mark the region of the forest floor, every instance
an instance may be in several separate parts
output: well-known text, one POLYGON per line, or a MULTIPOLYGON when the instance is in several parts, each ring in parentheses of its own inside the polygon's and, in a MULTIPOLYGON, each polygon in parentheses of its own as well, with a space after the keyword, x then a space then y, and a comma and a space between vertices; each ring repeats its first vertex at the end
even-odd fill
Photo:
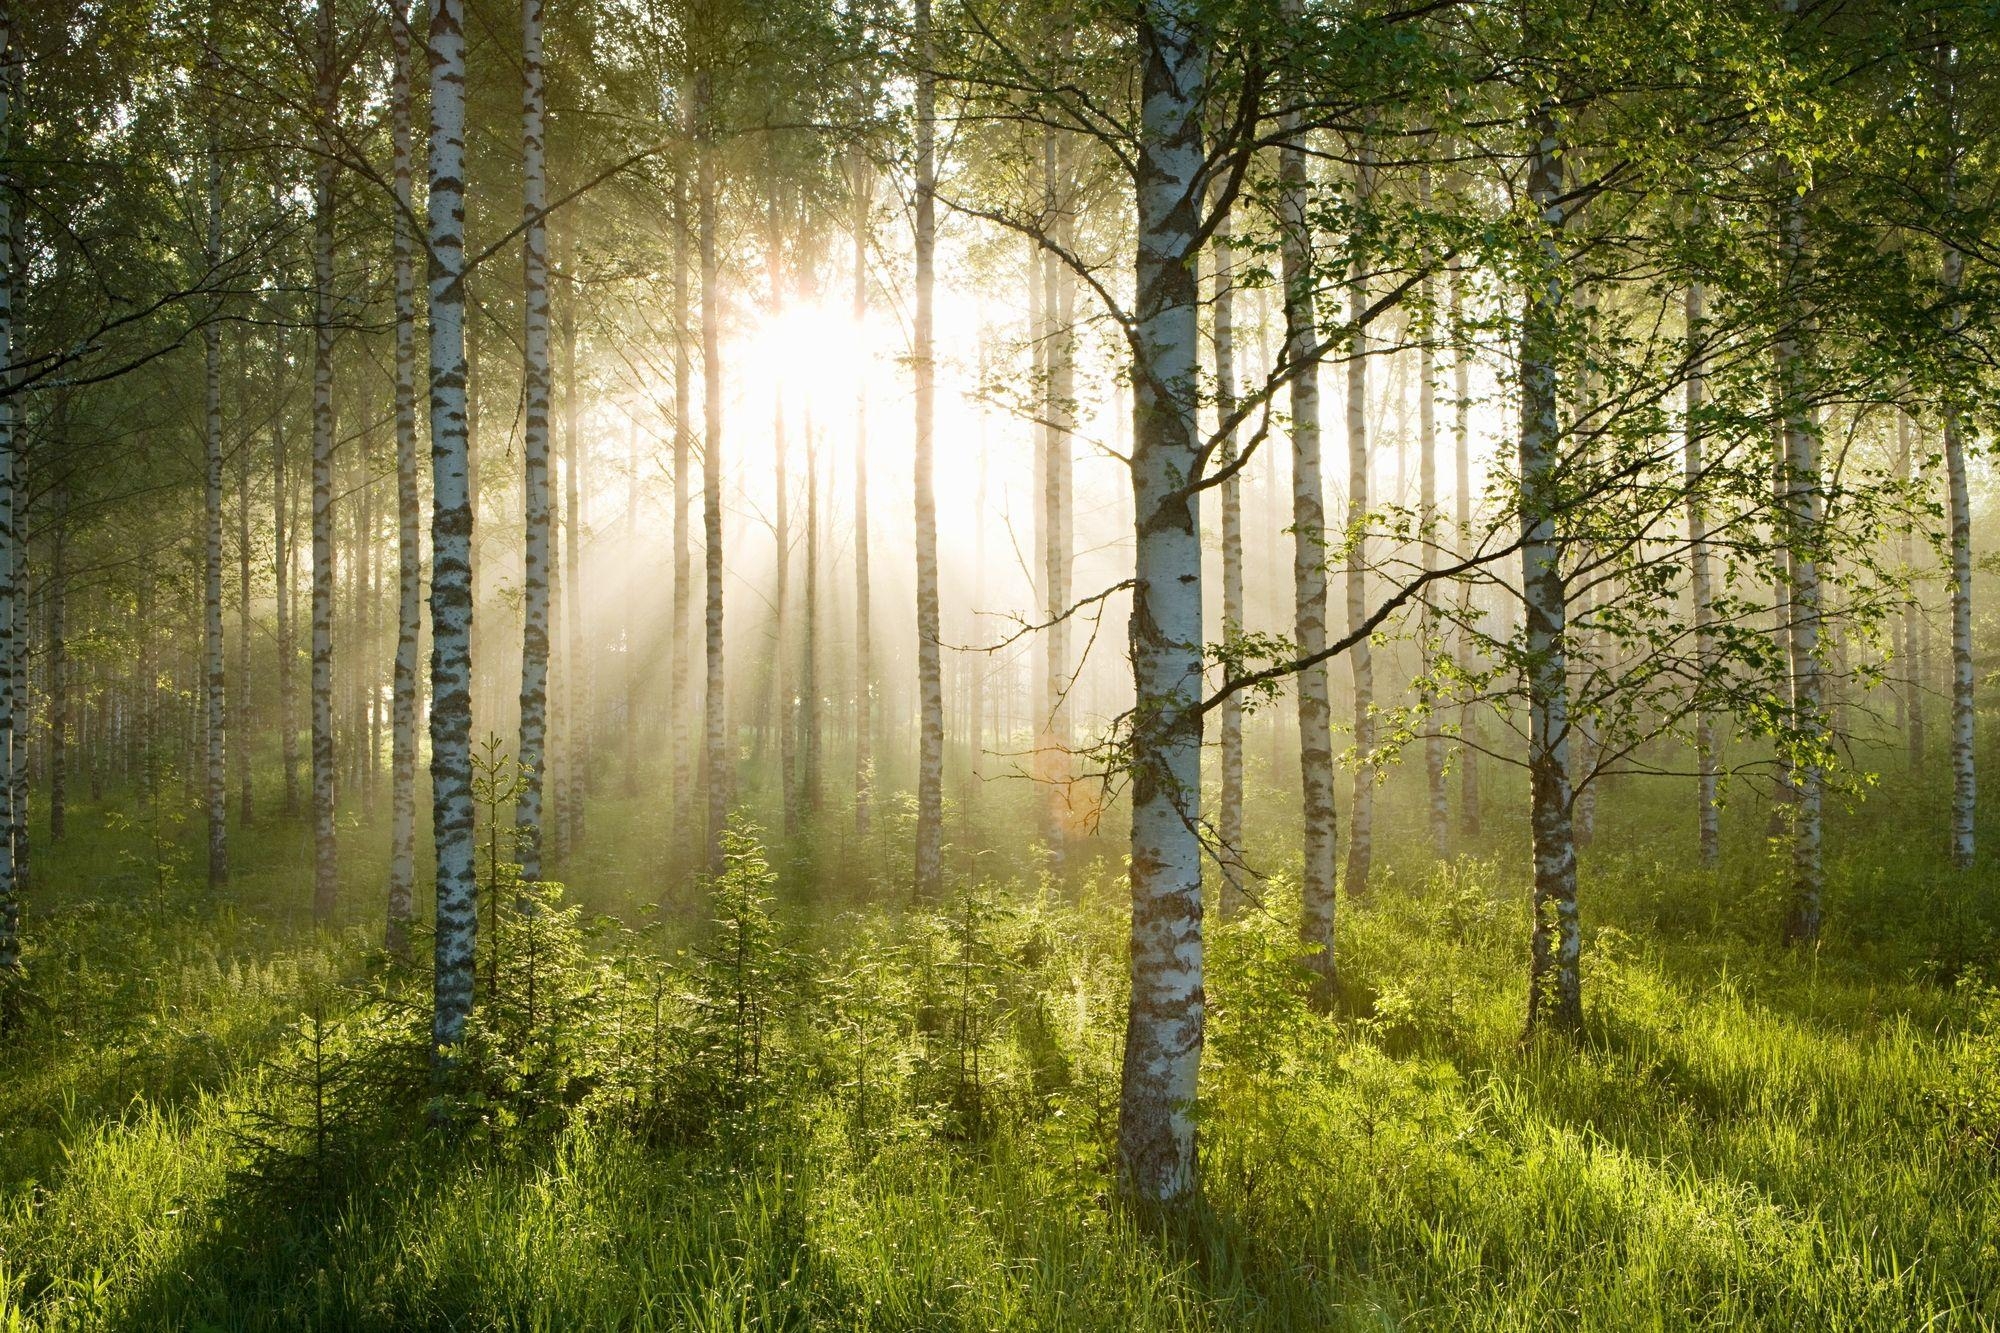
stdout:
MULTIPOLYGON (((129 805, 74 810, 62 844, 39 834, 29 918, 34 1005, 0 1054, 0 1329, 1320 1329, 1977 1328, 2000 1322, 2000 1003, 1985 980, 2000 930, 2000 886, 1920 853, 1939 793, 1886 787, 1836 822, 1826 942, 1813 954, 1774 948, 1781 866, 1762 841, 1761 811, 1732 809, 1725 871, 1699 872, 1687 850, 1690 802, 1633 788, 1612 798, 1583 868, 1588 1032, 1582 1046, 1522 1041, 1526 923, 1520 849, 1503 839, 1422 875, 1392 855, 1368 904, 1342 906, 1340 1005, 1330 1018, 1306 1003, 1282 879, 1211 932, 1202 1206, 1173 1228, 1149 1227, 1113 1204, 1109 1164, 1122 998, 1122 888, 1113 834, 1083 844, 1067 877, 971 873, 935 912, 902 911, 894 871, 772 852, 778 871, 752 1045, 703 998, 720 985, 699 890, 673 894, 650 935, 580 923, 564 947, 664 957, 612 1045, 624 1053, 540 1103, 503 1078, 475 1129, 446 1146, 416 1102, 352 1076, 369 1033, 422 1010, 421 981, 388 965, 378 945, 383 820, 344 819, 343 927, 313 929, 306 828, 272 818, 235 833, 232 885, 208 892, 187 850, 197 827, 129 805), (658 1067, 660 1033, 717 1079, 704 1087, 658 1067)), ((636 920, 650 890, 640 802, 605 795, 571 875, 582 903, 636 920)), ((1410 802, 1391 809, 1377 845, 1417 843, 1410 802)))

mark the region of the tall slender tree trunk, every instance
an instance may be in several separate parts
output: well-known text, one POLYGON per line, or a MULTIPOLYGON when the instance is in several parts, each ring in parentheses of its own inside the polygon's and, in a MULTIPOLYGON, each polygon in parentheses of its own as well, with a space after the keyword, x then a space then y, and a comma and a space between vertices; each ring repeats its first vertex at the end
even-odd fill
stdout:
MULTIPOLYGON (((971 602, 974 628, 968 637, 978 642, 977 617, 986 604, 988 575, 987 524, 982 517, 990 512, 989 465, 990 459, 989 414, 982 410, 979 415, 975 507, 982 520, 974 524, 974 577, 971 602)), ((991 670, 990 655, 979 653, 971 661, 967 703, 971 777, 975 788, 982 773, 986 738, 987 678, 991 670)), ((982 383, 990 368, 990 346, 982 339, 980 362, 982 383)))
POLYGON ((411 44, 405 0, 391 0, 390 11, 393 44, 392 115, 395 208, 393 242, 395 299, 394 400, 396 439, 398 539, 398 628, 392 689, 392 829, 386 941, 392 955, 405 958, 409 950, 409 926, 414 913, 415 778, 421 566, 415 386, 415 282, 412 201, 411 44))
MULTIPOLYGON (((636 629, 639 619, 636 599, 630 598, 631 586, 628 582, 622 685, 623 689, 620 750, 621 792, 628 797, 637 795, 637 722, 639 714, 638 689, 640 671, 636 629)), ((628 425, 627 487, 623 535, 627 551, 637 551, 639 538, 638 521, 641 461, 638 418, 634 414, 628 425)), ((678 625, 672 637, 673 651, 678 652, 678 625)))
MULTIPOLYGON (((854 732, 855 833, 863 841, 869 836, 874 772, 875 695, 872 656, 868 474, 867 463, 868 417, 867 376, 857 380, 855 407, 854 488, 855 637, 854 732)), ((853 312, 857 331, 865 326, 868 307, 868 271, 867 254, 872 203, 873 175, 860 149, 855 150, 854 165, 855 216, 853 230, 853 312)))
MULTIPOLYGON (((561 808, 566 856, 582 845, 585 827, 585 804, 592 764, 593 696, 593 666, 588 650, 587 605, 582 577, 583 516, 581 506, 585 449, 580 427, 581 390, 577 372, 576 287, 572 279, 560 310, 559 326, 563 357, 563 457, 564 507, 562 604, 567 646, 557 684, 564 706, 567 730, 563 747, 567 797, 561 808)), ((573 263, 574 249, 567 249, 573 263)))
POLYGON ((333 263, 335 212, 333 126, 337 100, 334 43, 334 0, 318 0, 317 15, 319 35, 317 100, 321 152, 316 165, 313 256, 315 307, 315 350, 312 411, 311 737, 315 859, 313 907, 316 922, 331 922, 338 893, 335 823, 335 762, 333 724, 333 664, 332 624, 334 581, 332 466, 335 436, 333 395, 334 323, 333 263))
MULTIPOLYGON (((1427 272, 1421 281, 1420 301, 1423 323, 1418 352, 1419 438, 1419 523, 1422 569, 1427 573, 1436 568, 1438 533, 1435 316, 1435 280, 1427 272)), ((1447 741, 1435 711, 1426 720, 1425 757, 1429 834, 1433 856, 1441 861, 1450 854, 1450 824, 1447 779, 1447 741)), ((1425 654, 1427 660, 1437 652, 1437 617, 1434 599, 1426 592, 1423 615, 1425 654)), ((1432 205, 1432 178, 1427 165, 1420 172, 1419 190, 1422 206, 1428 211, 1432 205)))
MULTIPOLYGON (((1231 693, 1219 707, 1219 805, 1216 826, 1225 883, 1217 904, 1219 914, 1226 915, 1232 906, 1232 890, 1240 890, 1243 871, 1244 791, 1243 705, 1239 694, 1231 693)), ((1212 317, 1217 422, 1226 424, 1237 410, 1237 375, 1235 362, 1234 271, 1231 222, 1226 210, 1214 229, 1211 245, 1214 295, 1212 317)), ((1223 636, 1226 643, 1241 637, 1246 625, 1241 474, 1232 470, 1220 486, 1223 636)), ((1236 469, 1239 457, 1238 431, 1227 426, 1218 458, 1222 469, 1236 469)))
MULTIPOLYGON (((1684 472, 1696 659, 1702 670, 1710 668, 1714 649, 1713 614, 1709 538, 1704 498, 1706 480, 1700 417, 1705 397, 1704 351, 1705 292, 1701 282, 1690 282, 1684 300, 1690 363, 1685 392, 1684 443, 1684 472)), ((1697 809, 1699 857, 1706 868, 1720 863, 1719 776, 1714 719, 1710 709, 1698 704, 1694 719, 1697 778, 1697 809)))
POLYGON ((273 371, 275 405, 272 419, 275 633, 278 662, 278 720, 285 814, 294 815, 298 810, 298 739, 295 721, 295 646, 293 640, 293 539, 290 521, 291 485, 287 470, 287 446, 284 429, 287 381, 283 331, 273 337, 276 348, 273 371))
MULTIPOLYGON (((1054 867, 1063 864, 1072 816, 1069 806, 1071 763, 1067 710, 1070 634, 1066 613, 1070 599, 1070 565, 1066 537, 1066 498, 1072 466, 1071 407, 1074 391, 1073 287, 1066 280, 1068 268, 1054 249, 1039 250, 1040 305, 1043 327, 1041 342, 1046 364, 1042 410, 1042 584, 1048 629, 1044 636, 1042 722, 1037 747, 1037 776, 1043 784, 1044 839, 1054 867)), ((1053 127, 1043 133, 1044 228, 1059 248, 1070 250, 1067 160, 1053 127)))
POLYGON ((247 829, 255 822, 255 804, 252 771, 252 712, 251 661, 253 588, 251 574, 250 514, 251 500, 249 441, 247 431, 237 450, 236 486, 237 496, 237 528, 236 537, 238 604, 236 671, 238 686, 234 693, 234 712, 232 730, 237 740, 230 754, 236 770, 240 824, 247 829))
POLYGON ((935 91, 931 65, 930 0, 915 0, 915 35, 919 64, 916 89, 915 303, 912 357, 915 375, 914 500, 915 522, 917 670, 920 707, 917 820, 915 833, 914 890, 919 901, 935 899, 942 890, 942 801, 943 719, 940 607, 935 503, 933 489, 934 354, 933 349, 933 259, 935 240, 935 91))
MULTIPOLYGON (((1469 549, 1472 538, 1471 421, 1470 368, 1474 350, 1464 311, 1464 280, 1461 266, 1454 260, 1449 273, 1449 295, 1453 345, 1454 396, 1455 528, 1460 549, 1469 549)), ((1460 707, 1460 832, 1465 838, 1477 837, 1481 830, 1480 747, 1479 714, 1476 706, 1469 698, 1460 707)), ((1459 608, 1461 623, 1471 625, 1473 585, 1469 580, 1461 584, 1459 608)), ((1460 641, 1461 667, 1470 669, 1470 632, 1460 641)))
POLYGON ((673 444, 673 568, 671 710, 673 721, 675 814, 673 828, 677 865, 680 851, 692 843, 695 784, 695 755, 691 724, 692 698, 690 631, 692 600, 689 517, 693 425, 692 367, 688 293, 688 244, 691 227, 686 180, 676 177, 672 291, 674 336, 673 375, 675 414, 673 444))
POLYGON ((1541 224, 1540 267, 1526 296, 1520 350, 1521 397, 1520 476, 1527 691, 1529 708, 1529 760, 1534 877, 1528 1027, 1574 1032, 1582 1023, 1576 847, 1573 834, 1567 752, 1570 728, 1566 654, 1567 596, 1555 519, 1560 502, 1560 441, 1557 369, 1560 310, 1565 297, 1559 237, 1564 223, 1561 148, 1552 100, 1538 107, 1529 125, 1534 141, 1528 168, 1528 192, 1541 224))
POLYGON ((821 773, 822 749, 818 662, 820 501, 819 442, 813 415, 808 405, 805 420, 806 466, 805 563, 799 693, 802 805, 807 815, 817 817, 823 804, 821 773))
MULTIPOLYGON (((1307 157, 1293 116, 1279 154, 1281 257, 1284 285, 1284 359, 1297 369, 1290 386, 1292 450, 1292 499, 1294 634, 1300 656, 1314 659, 1326 647, 1327 559, 1321 457, 1319 377, 1307 157)), ((1303 810, 1303 865, 1301 885, 1301 940, 1317 950, 1308 961, 1323 981, 1322 998, 1328 996, 1335 977, 1336 824, 1328 667, 1317 661, 1300 672, 1296 684, 1303 810)))
MULTIPOLYGON (((0 670, 11 659, 12 611, 16 595, 13 561, 17 532, 13 478, 19 442, 14 430, 13 400, 0 400, 0 670)), ((0 1024, 10 1021, 18 1004, 14 989, 21 973, 20 894, 14 871, 11 803, 0 803, 0 1024)), ((10 191, 0 191, 0 366, 11 365, 12 328, 11 319, 16 266, 10 191)), ((12 142, 13 47, 10 0, 0 0, 0 150, 12 142)), ((0 759, 10 756, 15 730, 10 692, 0 687, 0 759)))
MULTIPOLYGON (((1368 511, 1370 503, 1368 422, 1369 336, 1360 318, 1368 303, 1367 261, 1361 250, 1361 233, 1357 228, 1347 286, 1350 317, 1356 321, 1347 373, 1346 419, 1349 471, 1347 502, 1344 583, 1348 631, 1354 633, 1367 617, 1368 511)), ((1371 644, 1363 637, 1348 653, 1352 676, 1355 758, 1345 877, 1348 896, 1358 898, 1368 895, 1372 862, 1375 768, 1368 758, 1374 746, 1374 680, 1371 644)), ((1357 146, 1354 187, 1356 207, 1364 212, 1371 207, 1376 186, 1375 152, 1365 132, 1357 146)))
MULTIPOLYGON (((207 881, 211 889, 227 882, 227 778, 225 766, 226 700, 222 600, 223 516, 223 470, 220 320, 211 318, 204 327, 204 569, 205 801, 207 832, 207 881)), ((223 175, 220 130, 212 115, 207 131, 207 220, 205 260, 211 282, 217 279, 222 261, 223 175)), ((204 60, 211 79, 219 78, 219 62, 211 46, 204 60)))
MULTIPOLYGON (((1974 750, 1975 698, 1974 690, 1971 515, 1965 443, 1968 422, 1956 403, 1947 403, 1943 412, 1943 446, 1947 477, 1951 587, 1952 725, 1951 753, 1953 780, 1951 815, 1951 856, 1954 867, 1963 870, 1974 865, 1976 780, 1974 750)), ((1955 301, 1963 275, 1963 254, 1953 246, 1945 251, 1945 282, 1949 297, 1955 301)), ((1963 312, 1954 307, 1949 318, 1955 335, 1963 321, 1963 312)))
MULTIPOLYGON (((1953 793, 1951 809, 1951 859, 1956 869, 1967 870, 1974 864, 1976 787, 1974 742, 1975 722, 1975 679, 1973 657, 1973 564, 1965 437, 1970 425, 1954 392, 1942 405, 1944 462, 1946 467, 1949 552, 1951 567, 1951 653, 1952 667, 1951 750, 1953 793)), ((1945 187, 1948 207, 1957 207, 1959 155, 1956 97, 1956 50, 1943 44, 1936 50, 1937 73, 1945 111, 1945 187)), ((1961 339, 1966 315, 1961 301, 1965 256, 1955 244, 1944 246, 1942 277, 1946 300, 1946 326, 1954 341, 1961 339)))
POLYGON ((67 474, 57 476, 52 497, 53 513, 50 550, 47 662, 49 706, 50 843, 63 840, 66 830, 70 698, 67 630, 68 530, 69 491, 67 474))
POLYGON ((544 95, 542 61, 542 0, 522 0, 522 92, 524 309, 525 313, 523 379, 524 544, 522 661, 519 694, 519 760, 521 779, 515 807, 517 851, 525 881, 543 879, 543 795, 548 766, 546 752, 550 641, 550 494, 549 489, 550 327, 544 150, 544 95))
POLYGON ((707 859, 711 875, 723 871, 722 836, 727 822, 733 773, 726 731, 723 596, 723 411, 720 329, 722 302, 718 250, 718 190, 710 116, 711 90, 707 70, 697 76, 699 248, 702 284, 702 337, 704 368, 704 487, 703 502, 706 590, 706 686, 705 719, 707 782, 707 859))
MULTIPOLYGON (((789 443, 783 368, 776 370, 772 406, 772 430, 774 461, 774 572, 772 618, 773 649, 768 659, 776 699, 782 824, 786 839, 796 838, 800 830, 796 697, 790 662, 790 575, 792 542, 790 508, 789 443)), ((770 306, 773 317, 782 317, 784 294, 782 244, 775 193, 768 214, 767 266, 770 288, 770 306)))
POLYGON ((1138 16, 1142 82, 1135 275, 1132 478, 1136 545, 1130 635, 1135 695, 1131 736, 1130 981, 1118 1125, 1119 1176, 1124 1190, 1144 1205, 1174 1205, 1195 1193, 1198 1166, 1194 1110, 1204 1031, 1200 810, 1201 693, 1203 679, 1202 572, 1197 495, 1188 484, 1197 474, 1196 407, 1198 297, 1195 263, 1203 155, 1199 108, 1206 79, 1206 51, 1193 7, 1180 0, 1149 0, 1138 16))
MULTIPOLYGON (((1780 190, 1780 265, 1788 296, 1786 318, 1792 322, 1781 330, 1776 346, 1777 375, 1782 415, 1782 526, 1785 544, 1793 725, 1802 743, 1816 750, 1825 737, 1820 668, 1821 592, 1817 553, 1821 539, 1822 509, 1818 434, 1806 398, 1803 328, 1807 316, 1802 295, 1806 259, 1804 202, 1794 190, 1780 190)), ((1784 932, 1787 943, 1816 943, 1821 926, 1823 890, 1822 835, 1823 772, 1817 754, 1806 754, 1792 764, 1792 868, 1791 899, 1784 932)))
POLYGON ((430 716, 433 829, 437 869, 432 1043, 440 1069, 460 1042, 473 1004, 477 914, 471 769, 472 506, 468 475, 467 368, 464 338, 464 179, 465 47, 462 0, 429 0, 428 51, 430 104, 428 193, 429 399, 433 485, 432 540, 432 704, 430 716))

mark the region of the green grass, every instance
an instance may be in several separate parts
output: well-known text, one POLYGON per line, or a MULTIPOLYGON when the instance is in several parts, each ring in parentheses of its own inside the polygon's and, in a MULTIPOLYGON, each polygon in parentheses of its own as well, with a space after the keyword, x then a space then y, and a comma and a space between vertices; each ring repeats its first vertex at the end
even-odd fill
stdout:
MULTIPOLYGON (((1283 876, 1267 886, 1267 906, 1212 929, 1203 1205, 1170 1229, 1150 1228, 1113 1204, 1109 1161, 1122 1000, 1121 894, 1113 833, 1058 886, 1008 861, 1007 819, 957 835, 960 871, 984 881, 969 945, 961 916, 907 917, 895 860, 844 837, 774 851, 781 909, 804 977, 773 1043, 772 1106, 712 1135, 643 1135, 615 1117, 575 1115, 559 1130, 446 1150, 416 1116, 370 1130, 366 1184, 313 1208, 243 1185, 245 1113, 313 995, 358 1010, 357 981, 386 979, 374 945, 384 866, 376 820, 347 819, 341 927, 311 928, 305 829, 272 819, 235 836, 236 882, 216 896, 177 880, 155 891, 141 825, 78 810, 65 845, 42 849, 29 922, 37 1008, 0 1055, 0 1328, 1381 1329, 1977 1328, 2000 1322, 2000 1167, 1989 1147, 2000 1097, 1995 1005, 1976 984, 2000 918, 1992 883, 1954 874, 1921 848, 1936 792, 1879 793, 1835 828, 1827 943, 1807 957, 1774 948, 1778 876, 1754 809, 1732 810, 1726 869, 1692 869, 1682 795, 1633 787, 1612 799, 1585 865, 1588 1038, 1582 1047, 1523 1041, 1525 927, 1519 830, 1496 813, 1480 853, 1435 870, 1391 855, 1373 904, 1343 909, 1341 1013, 1313 1014, 1301 989, 1283 876), (959 1003, 978 1021, 977 1126, 956 1111, 966 1075, 948 1034, 959 1003)), ((629 915, 662 902, 668 956, 700 939, 706 908, 665 866, 656 806, 605 796, 571 876, 582 902, 629 915)), ((1380 844, 1415 844, 1415 805, 1393 783, 1380 844)))

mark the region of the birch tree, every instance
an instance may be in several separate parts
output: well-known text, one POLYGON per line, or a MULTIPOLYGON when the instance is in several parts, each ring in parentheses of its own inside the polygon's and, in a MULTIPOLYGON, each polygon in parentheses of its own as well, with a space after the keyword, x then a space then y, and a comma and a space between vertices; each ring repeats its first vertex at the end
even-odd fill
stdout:
POLYGON ((542 52, 542 0, 523 0, 521 15, 522 49, 523 255, 525 327, 523 345, 523 415, 524 517, 523 626, 518 759, 521 775, 515 810, 517 853, 525 881, 542 880, 543 788, 545 781, 550 638, 550 492, 549 488, 550 330, 542 52))
MULTIPOLYGON (((227 882, 227 777, 225 758, 227 704, 222 599, 223 521, 223 479, 221 323, 213 318, 204 325, 204 537, 203 628, 205 729, 205 790, 207 881, 211 889, 227 882)), ((223 245, 223 169, 218 112, 210 110, 206 132, 207 215, 204 265, 210 281, 221 270, 223 245)), ((220 66, 210 37, 203 64, 212 88, 219 80, 220 66)))
MULTIPOLYGON (((1322 654, 1327 640, 1327 549, 1321 469, 1319 381, 1314 270, 1306 148, 1297 114, 1287 111, 1279 154, 1279 202, 1285 360, 1291 371, 1292 500, 1294 637, 1302 659, 1322 654)), ((1315 951, 1309 961, 1323 981, 1322 996, 1328 995, 1335 976, 1334 934, 1336 826, 1328 669, 1323 660, 1302 669, 1297 678, 1297 720, 1303 803, 1303 865, 1301 883, 1301 940, 1315 951)))
POLYGON ((392 46, 391 97, 393 159, 394 403, 396 446, 398 570, 397 637, 393 671, 391 864, 388 890, 387 947, 397 957, 407 956, 414 889, 416 722, 418 699, 417 659, 420 628, 421 567, 415 384, 415 296, 411 81, 411 44, 406 0, 390 0, 392 46))
POLYGON ((1529 717, 1529 766, 1534 877, 1528 1027, 1573 1031, 1581 1026, 1580 931, 1577 910, 1577 871, 1568 770, 1567 594, 1555 521, 1560 502, 1560 432, 1557 361, 1561 337, 1560 318, 1565 294, 1561 235, 1564 224, 1564 181, 1555 97, 1549 96, 1531 114, 1527 185, 1534 229, 1534 267, 1524 301, 1519 352, 1521 409, 1519 457, 1525 652, 1529 717))
POLYGON ((916 610, 919 735, 917 811, 914 862, 914 891, 919 902, 935 899, 942 890, 942 774, 944 741, 940 609, 933 468, 934 378, 933 309, 935 226, 935 78, 932 68, 930 0, 915 0, 914 37, 918 61, 915 95, 915 257, 912 361, 915 379, 914 502, 916 562, 916 610))
POLYGON ((1188 485, 1198 472, 1194 387, 1198 366, 1198 299, 1194 259, 1200 239, 1203 157, 1199 108, 1207 75, 1207 42, 1195 7, 1184 0, 1149 0, 1137 14, 1141 109, 1136 148, 1137 222, 1133 320, 1133 450, 1130 467, 1136 540, 1130 636, 1135 698, 1130 737, 1130 981, 1119 1106, 1119 1179, 1130 1196, 1148 1205, 1177 1204, 1196 1189, 1195 1100, 1204 1033, 1201 850, 1199 835, 1202 651, 1202 571, 1196 492, 1188 485))
POLYGON ((312 402, 311 515, 311 736, 314 837, 314 917, 321 923, 331 922, 337 900, 332 621, 335 577, 333 544, 334 360, 335 340, 333 283, 336 161, 333 140, 338 98, 336 71, 334 0, 319 0, 316 103, 320 150, 315 169, 313 250, 314 330, 315 345, 312 402))
POLYGON ((432 1044, 440 1069, 461 1041, 473 1001, 477 908, 473 855, 474 813, 471 786, 472 507, 467 473, 468 447, 464 330, 465 214, 464 186, 465 46, 462 0, 430 0, 427 51, 430 99, 427 210, 429 333, 429 399, 433 491, 432 528, 431 764, 436 875, 432 1044))

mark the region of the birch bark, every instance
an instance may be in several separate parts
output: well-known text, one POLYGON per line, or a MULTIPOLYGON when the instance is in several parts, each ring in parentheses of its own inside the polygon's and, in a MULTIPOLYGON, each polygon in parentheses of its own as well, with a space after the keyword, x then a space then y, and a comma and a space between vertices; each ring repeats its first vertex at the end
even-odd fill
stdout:
POLYGON ((912 358, 915 377, 914 500, 916 564, 916 612, 919 706, 918 792, 913 887, 918 901, 934 900, 942 890, 942 800, 943 718, 940 607, 933 469, 934 380, 933 305, 935 226, 935 84, 932 66, 930 0, 915 0, 915 36, 919 64, 916 91, 915 303, 912 358))
MULTIPOLYGON (((1297 369, 1290 385, 1292 452, 1292 567, 1294 634, 1300 656, 1315 657, 1326 648, 1327 552, 1323 496, 1314 264, 1306 158, 1295 116, 1288 115, 1279 155, 1281 267, 1284 284, 1284 359, 1297 369)), ((1308 961, 1322 979, 1324 999, 1335 977, 1336 826, 1328 666, 1320 661, 1300 672, 1296 681, 1300 766, 1303 802, 1303 863, 1301 885, 1301 939, 1317 950, 1308 961)))
MULTIPOLYGON (((1706 292, 1701 282, 1692 282, 1685 293, 1685 317, 1690 350, 1690 368, 1685 390, 1684 435, 1684 473, 1696 660, 1702 670, 1707 670, 1713 657, 1713 616, 1709 536, 1703 490, 1706 484, 1700 418, 1706 391, 1702 347, 1706 292)), ((1697 708, 1694 719, 1697 779, 1697 813, 1699 856, 1704 867, 1715 867, 1720 857, 1719 778, 1714 720, 1708 708, 1697 708)))
POLYGON ((1573 833, 1567 754, 1570 730, 1565 637, 1567 630, 1566 591, 1555 520, 1559 499, 1560 440, 1556 359, 1559 345, 1559 314, 1565 296, 1559 238, 1563 225, 1561 148, 1552 104, 1536 110, 1529 127, 1534 140, 1528 170, 1528 188, 1539 226, 1540 270, 1526 296, 1520 348, 1521 426, 1519 453, 1534 888, 1528 1027, 1575 1031, 1582 1023, 1576 852, 1573 833))
POLYGON ((411 43, 406 0, 391 0, 393 185, 395 205, 393 247, 395 303, 394 398, 396 441, 398 537, 398 628, 393 677, 391 865, 388 892, 386 947, 397 957, 407 956, 409 924, 413 915, 417 674, 421 579, 416 440, 414 219, 412 211, 411 43))
POLYGON ((521 15, 522 53, 523 243, 524 312, 523 377, 524 552, 522 665, 519 692, 519 742, 517 752, 521 780, 515 808, 517 850, 524 881, 543 879, 544 786, 547 775, 547 748, 550 633, 550 313, 546 221, 542 0, 523 0, 521 15))
POLYGON ((332 921, 338 893, 335 821, 335 777, 332 626, 334 579, 332 470, 335 436, 333 393, 335 331, 334 326, 333 259, 335 215, 333 121, 338 107, 334 63, 334 0, 318 0, 317 13, 319 40, 317 82, 320 148, 315 177, 313 265, 315 348, 312 405, 311 550, 311 736, 314 839, 314 917, 323 924, 332 921))
POLYGON ((1143 1205, 1175 1204, 1195 1191, 1198 1164, 1194 1108, 1204 1032, 1200 811, 1201 692, 1203 687, 1202 570, 1196 493, 1186 487, 1196 473, 1196 383, 1198 348, 1195 254, 1203 159, 1199 109, 1208 58, 1194 8, 1184 0, 1149 0, 1140 11, 1138 48, 1142 55, 1135 270, 1132 481, 1136 548, 1130 634, 1135 696, 1131 737, 1130 980, 1118 1127, 1119 1171, 1123 1188, 1143 1205))
POLYGON ((432 704, 430 717, 433 826, 437 865, 432 1042, 441 1068, 462 1039, 473 1002, 477 914, 470 759, 473 511, 468 477, 467 372, 464 336, 464 178, 465 50, 462 0, 429 0, 428 54, 430 102, 428 195, 429 397, 432 471, 432 704))

